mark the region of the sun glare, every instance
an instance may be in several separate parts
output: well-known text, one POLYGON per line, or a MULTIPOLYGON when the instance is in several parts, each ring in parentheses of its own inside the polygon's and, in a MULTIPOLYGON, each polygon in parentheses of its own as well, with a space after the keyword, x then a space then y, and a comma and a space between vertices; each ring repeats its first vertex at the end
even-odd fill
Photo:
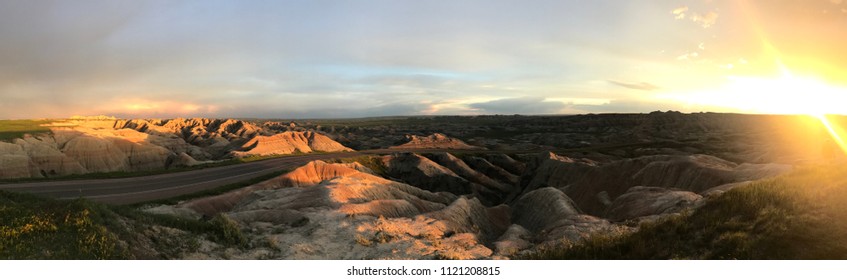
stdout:
POLYGON ((787 75, 779 78, 737 77, 728 77, 728 82, 724 87, 713 91, 692 94, 684 100, 690 104, 711 106, 734 109, 744 112, 770 114, 800 114, 816 116, 826 114, 842 114, 847 113, 847 107, 842 105, 847 103, 847 89, 836 87, 814 78, 802 77, 796 77, 787 75))
POLYGON ((835 143, 840 149, 843 153, 847 154, 847 144, 844 139, 845 135, 844 130, 840 127, 832 123, 826 115, 817 115, 816 117, 820 120, 822 124, 830 135, 835 143))
POLYGON ((847 88, 829 84, 820 79, 795 76, 784 68, 781 77, 773 78, 751 77, 727 77, 728 82, 718 89, 681 95, 682 101, 692 105, 719 108, 749 113, 761 114, 808 115, 829 134, 832 143, 836 145, 840 151, 847 154, 847 134, 839 122, 834 121, 833 115, 847 115, 847 88))

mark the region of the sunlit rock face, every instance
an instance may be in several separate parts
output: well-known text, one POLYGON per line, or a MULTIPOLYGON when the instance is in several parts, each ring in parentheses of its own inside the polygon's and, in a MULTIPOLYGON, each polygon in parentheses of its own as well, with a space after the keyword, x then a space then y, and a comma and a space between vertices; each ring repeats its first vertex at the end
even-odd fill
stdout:
MULTIPOLYGON (((494 259, 512 257, 564 242, 577 243, 596 234, 618 234, 635 231, 641 222, 696 209, 708 201, 701 192, 712 196, 745 181, 777 175, 788 170, 787 166, 736 164, 709 156, 652 156, 606 162, 570 158, 549 153, 521 157, 525 162, 503 155, 460 158, 448 153, 417 154, 413 153, 397 153, 378 157, 385 168, 384 178, 358 163, 332 163, 314 161, 289 173, 261 183, 220 195, 192 200, 159 211, 208 216, 223 214, 237 221, 249 238, 258 242, 270 240, 278 246, 264 257, 286 259, 494 259), (568 193, 589 186, 594 195, 581 202, 568 193), (598 213, 587 212, 585 205, 592 207, 596 203, 598 213), (588 184, 578 180, 592 180, 600 184, 588 184), (508 170, 523 170, 523 174, 513 174, 508 170)), ((223 255, 234 258, 253 258, 259 249, 225 249, 221 247, 192 253, 196 258, 219 258, 223 255)))
POLYGON ((148 211, 192 218, 224 215, 237 222, 251 244, 274 244, 269 247, 261 245, 235 248, 229 246, 209 244, 186 254, 184 258, 354 259, 500 259, 533 252, 565 243, 575 244, 596 235, 613 235, 636 231, 644 221, 652 221, 698 209, 713 197, 749 181, 778 175, 790 170, 790 166, 774 164, 740 164, 702 154, 647 156, 600 161, 583 158, 563 156, 550 152, 509 156, 495 153, 459 156, 442 152, 418 154, 409 152, 399 152, 362 161, 370 166, 380 168, 378 173, 358 163, 334 163, 314 161, 281 176, 250 186, 222 194, 149 209, 148 211))
POLYGON ((440 133, 435 133, 429 136, 407 135, 405 137, 406 142, 400 145, 390 147, 393 149, 484 149, 480 147, 469 145, 463 141, 455 138, 450 137, 440 133))
POLYGON ((319 133, 309 131, 276 133, 247 122, 228 119, 117 120, 98 120, 71 120, 56 126, 48 135, 27 135, 10 143, 0 142, 3 147, 0 151, 0 179, 44 177, 58 177, 78 174, 112 172, 154 171, 177 167, 194 166, 228 158, 258 155, 279 155, 296 153, 353 151, 319 133))
POLYGON ((235 152, 236 156, 265 155, 281 154, 304 153, 310 153, 315 151, 328 152, 353 151, 323 135, 313 132, 292 132, 288 131, 270 136, 256 136, 243 145, 235 152))

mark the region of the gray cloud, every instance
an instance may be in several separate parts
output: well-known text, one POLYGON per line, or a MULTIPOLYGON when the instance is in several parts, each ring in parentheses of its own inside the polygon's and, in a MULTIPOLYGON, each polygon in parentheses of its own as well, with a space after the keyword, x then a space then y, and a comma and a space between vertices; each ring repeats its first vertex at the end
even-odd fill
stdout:
POLYGON ((643 101, 628 99, 620 99, 618 100, 613 100, 607 104, 595 105, 579 104, 569 105, 567 109, 579 113, 633 113, 672 110, 679 110, 679 105, 669 102, 643 101))
POLYGON ((644 82, 636 83, 631 83, 612 80, 606 80, 611 84, 630 89, 648 91, 654 91, 659 89, 661 88, 657 86, 649 83, 644 82))
POLYGON ((565 107, 564 103, 553 101, 547 101, 543 98, 535 97, 521 97, 517 98, 512 98, 500 99, 487 102, 469 104, 469 108, 480 109, 482 114, 551 114, 560 113, 565 107))

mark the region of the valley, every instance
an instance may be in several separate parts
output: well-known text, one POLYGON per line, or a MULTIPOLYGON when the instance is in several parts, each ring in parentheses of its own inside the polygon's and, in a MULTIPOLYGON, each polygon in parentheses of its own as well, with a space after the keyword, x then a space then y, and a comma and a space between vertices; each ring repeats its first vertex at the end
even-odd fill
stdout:
MULTIPOLYGON (((576 251, 604 255, 603 246, 618 246, 662 225, 708 214, 728 199, 755 187, 763 192, 761 184, 828 170, 846 161, 823 127, 810 117, 698 113, 656 112, 627 115, 420 117, 334 120, 225 120, 203 119, 145 120, 66 120, 54 123, 49 133, 29 134, 2 144, 3 174, 5 179, 42 178, 36 181, 0 184, 2 190, 35 194, 53 204, 87 202, 107 216, 100 229, 114 244, 105 258, 246 259, 462 259, 585 258, 576 251), (96 172, 166 170, 195 165, 193 170, 138 177, 70 180, 62 176, 96 172), (216 162, 257 157, 255 161, 216 166, 216 162), (243 183, 264 174, 263 180, 243 183)), ((750 256, 744 247, 720 256, 700 252, 714 249, 702 244, 683 258, 717 258, 750 256)), ((5 192, 7 211, 16 211, 18 196, 5 192)), ((673 257, 656 252, 633 254, 633 258, 673 257)), ((82 249, 69 246, 59 258, 71 258, 82 249)), ((10 230, 30 224, 25 217, 10 222, 10 230)), ((14 258, 24 251, 4 250, 3 256, 14 258)), ((711 216, 716 224, 736 218, 711 216)), ((846 188, 834 179, 832 189, 846 188)), ((834 123, 843 123, 843 117, 832 117, 834 123)), ((626 254, 607 257, 628 258, 626 254)))

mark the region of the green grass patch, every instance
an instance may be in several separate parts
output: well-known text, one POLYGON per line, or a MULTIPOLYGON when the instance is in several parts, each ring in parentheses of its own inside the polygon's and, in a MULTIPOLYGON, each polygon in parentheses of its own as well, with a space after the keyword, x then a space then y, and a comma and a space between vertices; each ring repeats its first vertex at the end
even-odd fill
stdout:
POLYGON ((48 124, 54 122, 51 120, 0 120, 0 141, 9 141, 14 139, 23 137, 26 134, 34 134, 49 133, 51 128, 42 125, 48 124))
POLYGON ((696 211, 662 221, 642 225, 640 230, 632 234, 612 235, 595 235, 578 244, 565 244, 520 257, 532 259, 847 259, 847 203, 847 174, 836 166, 801 169, 785 176, 752 184, 734 189, 710 201, 696 211))
POLYGON ((358 156, 360 157, 345 158, 337 159, 329 161, 331 163, 352 163, 356 162, 372 170, 377 176, 387 177, 388 172, 386 167, 379 156, 358 156))
POLYGON ((105 206, 84 200, 61 201, 41 198, 31 195, 0 191, 0 258, 5 259, 120 259, 129 257, 125 247, 119 246, 118 234, 109 225, 116 221, 117 216, 105 206))
POLYGON ((236 222, 220 214, 208 220, 197 220, 168 215, 153 214, 144 212, 135 207, 106 205, 82 199, 70 200, 59 200, 44 198, 29 194, 0 191, 0 259, 124 259, 147 258, 176 258, 186 250, 196 250, 198 238, 205 238, 223 245, 242 247, 247 246, 247 239, 236 222), (154 227, 162 227, 182 230, 184 233, 176 235, 158 235, 146 233, 154 227), (146 250, 137 250, 142 246, 146 250))

